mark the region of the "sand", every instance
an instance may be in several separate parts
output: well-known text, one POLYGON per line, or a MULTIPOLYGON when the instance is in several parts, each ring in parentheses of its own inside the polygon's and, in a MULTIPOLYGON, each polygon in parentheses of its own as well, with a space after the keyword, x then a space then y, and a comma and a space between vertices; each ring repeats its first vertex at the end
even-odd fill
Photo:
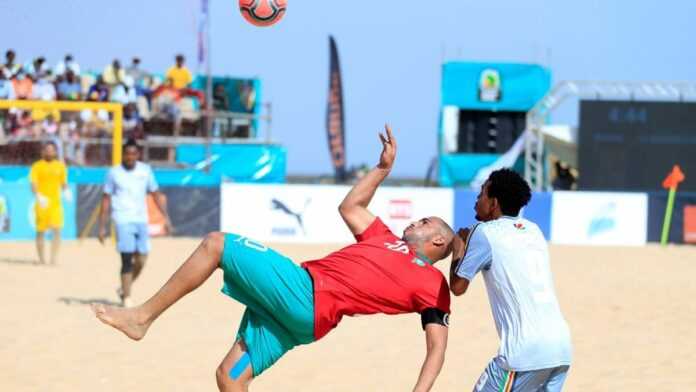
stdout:
MULTIPOLYGON (((171 308, 153 326, 143 341, 135 343, 95 320, 87 304, 92 301, 114 302, 117 298, 119 260, 112 244, 103 246, 91 239, 83 243, 67 242, 63 247, 59 267, 35 266, 33 243, 0 243, 0 391, 215 391, 214 370, 233 342, 243 307, 220 293, 221 273, 217 271, 206 284, 171 308)), ((645 391, 696 390, 696 283, 696 247, 593 248, 552 246, 551 251, 557 291, 562 308, 572 330, 575 354, 565 391, 645 391)), ((253 391, 404 391, 412 389, 424 356, 424 337, 418 315, 349 317, 320 342, 294 349, 252 384, 253 391)), ((482 280, 479 276, 465 296, 454 298, 447 360, 433 391, 470 391, 484 367, 496 352, 498 342, 482 280)), ((134 288, 134 301, 143 301, 162 284, 199 242, 194 239, 155 239, 149 264, 134 288)), ((299 246, 279 245, 275 248, 299 261, 324 255, 336 246, 299 246)))

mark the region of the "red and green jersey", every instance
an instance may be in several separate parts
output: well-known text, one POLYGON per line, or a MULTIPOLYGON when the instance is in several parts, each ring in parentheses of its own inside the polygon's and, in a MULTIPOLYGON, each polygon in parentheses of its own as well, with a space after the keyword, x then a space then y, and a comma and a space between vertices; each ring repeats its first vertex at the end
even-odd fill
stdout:
POLYGON ((357 243, 348 246, 321 259, 306 262, 301 265, 312 275, 314 286, 315 325, 314 335, 317 340, 324 336, 339 323, 343 316, 363 315, 381 313, 388 314, 419 313, 429 308, 435 308, 450 314, 450 300, 449 289, 445 278, 441 272, 425 260, 419 259, 415 252, 402 240, 392 233, 380 219, 376 218, 364 232, 356 236, 357 243))

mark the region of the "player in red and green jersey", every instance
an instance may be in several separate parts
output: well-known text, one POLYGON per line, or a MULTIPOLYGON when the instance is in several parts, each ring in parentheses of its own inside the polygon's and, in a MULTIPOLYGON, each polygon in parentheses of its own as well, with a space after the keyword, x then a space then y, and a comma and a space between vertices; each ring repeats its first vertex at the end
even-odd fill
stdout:
POLYGON ((454 236, 452 229, 440 218, 430 217, 415 221, 406 228, 401 239, 393 234, 380 219, 369 212, 367 207, 376 190, 391 170, 396 154, 396 141, 388 125, 385 135, 379 134, 383 147, 379 163, 354 186, 339 206, 340 214, 358 242, 320 259, 303 263, 300 267, 288 258, 257 242, 237 234, 211 233, 156 294, 140 306, 124 309, 93 304, 96 316, 103 322, 121 331, 134 340, 142 339, 153 321, 170 306, 200 285, 219 267, 224 271, 223 292, 247 306, 234 345, 217 369, 217 383, 220 391, 246 391, 251 381, 274 363, 287 351, 298 345, 311 343, 323 337, 347 315, 420 313, 422 326, 425 331, 427 351, 414 391, 429 391, 442 367, 447 340, 450 305, 449 289, 445 277, 432 263, 450 255, 454 236))

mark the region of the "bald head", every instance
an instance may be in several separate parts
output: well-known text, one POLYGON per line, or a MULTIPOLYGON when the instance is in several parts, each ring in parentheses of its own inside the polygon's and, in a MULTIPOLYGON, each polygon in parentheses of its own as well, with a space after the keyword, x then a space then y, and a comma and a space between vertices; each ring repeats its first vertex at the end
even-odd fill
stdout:
POLYGON ((430 216, 411 223, 404 231, 402 239, 414 248, 429 258, 433 261, 437 261, 446 257, 451 253, 452 243, 455 234, 451 227, 443 220, 440 217, 430 216))

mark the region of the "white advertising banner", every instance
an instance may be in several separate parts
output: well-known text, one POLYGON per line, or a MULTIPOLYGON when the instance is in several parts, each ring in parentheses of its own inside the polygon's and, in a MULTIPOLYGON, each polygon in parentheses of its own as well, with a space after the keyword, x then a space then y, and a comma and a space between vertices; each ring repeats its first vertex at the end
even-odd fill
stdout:
MULTIPOLYGON (((349 186, 236 184, 229 183, 221 185, 221 230, 240 234, 263 242, 318 243, 326 242, 335 243, 344 243, 354 241, 353 237, 338 213, 338 206, 350 189, 349 186)), ((411 221, 426 216, 439 216, 449 223, 453 223, 454 197, 452 189, 392 187, 380 187, 369 206, 370 211, 381 218, 398 236, 411 221)))
POLYGON ((647 229, 648 199, 647 194, 631 193, 587 192, 554 192, 552 198, 551 242, 559 244, 595 245, 645 245, 647 240, 647 229))

